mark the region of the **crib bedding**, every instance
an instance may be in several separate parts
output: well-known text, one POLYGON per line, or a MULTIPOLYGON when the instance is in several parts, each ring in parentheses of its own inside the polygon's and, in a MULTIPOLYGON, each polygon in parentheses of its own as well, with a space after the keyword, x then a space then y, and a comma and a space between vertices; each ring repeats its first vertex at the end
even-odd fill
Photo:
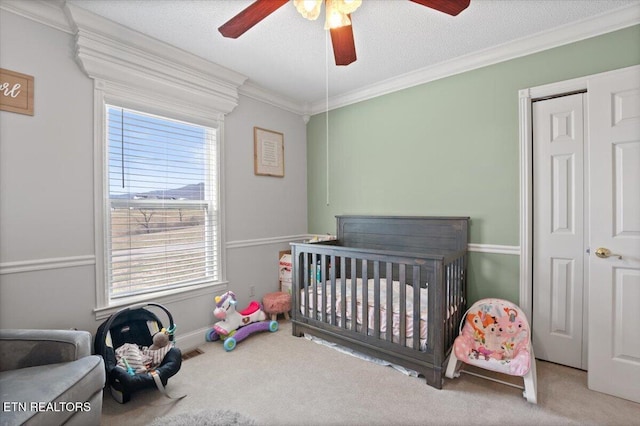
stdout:
MULTIPOLYGON (((306 312, 306 301, 309 300, 309 306, 312 316, 319 317, 321 308, 315 308, 316 304, 321 307, 323 294, 326 290, 326 305, 324 310, 329 318, 334 308, 336 312, 336 326, 343 327, 341 306, 343 297, 341 288, 342 283, 339 277, 335 281, 336 289, 335 303, 333 299, 331 281, 327 281, 324 285, 309 287, 300 291, 301 313, 306 312)), ((400 283, 393 280, 391 297, 392 305, 392 340, 395 344, 400 342, 401 317, 400 306, 401 300, 400 283)), ((405 343, 406 347, 412 347, 414 335, 413 330, 414 290, 412 286, 405 284, 405 343)), ((379 293, 380 339, 386 339, 387 327, 387 282, 385 278, 381 278, 379 282, 379 293)), ((420 350, 426 350, 427 334, 427 322, 428 292, 426 288, 421 288, 419 304, 420 318, 420 350)), ((367 319, 369 334, 373 333, 375 317, 375 292, 376 288, 374 279, 367 279, 367 319)), ((361 331, 363 320, 363 309, 364 301, 363 282, 361 278, 356 278, 356 318, 357 330, 361 331)), ((345 279, 346 327, 350 328, 353 320, 352 305, 352 279, 345 279)))

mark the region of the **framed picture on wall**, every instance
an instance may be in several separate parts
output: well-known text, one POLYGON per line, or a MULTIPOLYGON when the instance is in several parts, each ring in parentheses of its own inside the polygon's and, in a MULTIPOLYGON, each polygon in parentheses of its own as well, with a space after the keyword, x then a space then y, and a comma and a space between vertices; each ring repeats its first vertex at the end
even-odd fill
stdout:
POLYGON ((284 137, 283 133, 273 131, 257 127, 254 127, 254 173, 258 175, 280 177, 284 177, 284 137))

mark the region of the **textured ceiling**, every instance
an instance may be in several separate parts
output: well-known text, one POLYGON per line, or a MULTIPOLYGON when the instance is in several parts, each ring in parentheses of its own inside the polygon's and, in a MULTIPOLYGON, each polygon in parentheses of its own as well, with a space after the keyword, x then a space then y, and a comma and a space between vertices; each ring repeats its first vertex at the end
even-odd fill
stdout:
POLYGON ((640 0, 471 0, 471 6, 455 18, 406 0, 364 0, 362 5, 353 15, 353 28, 358 60, 347 67, 335 67, 330 41, 321 21, 307 21, 297 13, 292 3, 286 4, 236 40, 222 37, 216 29, 250 4, 253 0, 201 0, 67 0, 72 3, 126 26, 248 76, 251 82, 301 104, 307 104, 360 90, 385 80, 564 25, 578 21, 622 7, 640 7, 640 0))

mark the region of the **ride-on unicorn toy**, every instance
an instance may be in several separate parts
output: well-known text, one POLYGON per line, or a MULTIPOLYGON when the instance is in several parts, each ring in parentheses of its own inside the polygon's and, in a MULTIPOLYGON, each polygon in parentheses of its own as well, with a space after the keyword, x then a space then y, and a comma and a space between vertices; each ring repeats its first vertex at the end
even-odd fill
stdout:
POLYGON ((221 296, 215 297, 216 307, 214 311, 214 316, 221 320, 215 324, 206 334, 206 340, 211 342, 221 339, 225 342, 223 345, 226 351, 230 351, 234 349, 236 344, 255 332, 268 331, 275 332, 278 328, 278 322, 273 320, 271 321, 266 321, 267 316, 258 302, 253 301, 242 311, 236 311, 237 300, 235 295, 232 291, 228 291, 221 296))

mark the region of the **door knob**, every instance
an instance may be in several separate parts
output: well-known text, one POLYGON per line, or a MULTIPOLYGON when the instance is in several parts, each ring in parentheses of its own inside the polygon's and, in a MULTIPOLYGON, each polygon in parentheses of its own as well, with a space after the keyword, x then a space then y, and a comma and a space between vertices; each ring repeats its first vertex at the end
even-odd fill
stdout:
POLYGON ((595 253, 597 257, 602 258, 607 258, 611 256, 616 256, 619 258, 617 259, 622 259, 622 256, 618 254, 610 253, 612 252, 608 249, 603 247, 601 247, 597 249, 595 253))

